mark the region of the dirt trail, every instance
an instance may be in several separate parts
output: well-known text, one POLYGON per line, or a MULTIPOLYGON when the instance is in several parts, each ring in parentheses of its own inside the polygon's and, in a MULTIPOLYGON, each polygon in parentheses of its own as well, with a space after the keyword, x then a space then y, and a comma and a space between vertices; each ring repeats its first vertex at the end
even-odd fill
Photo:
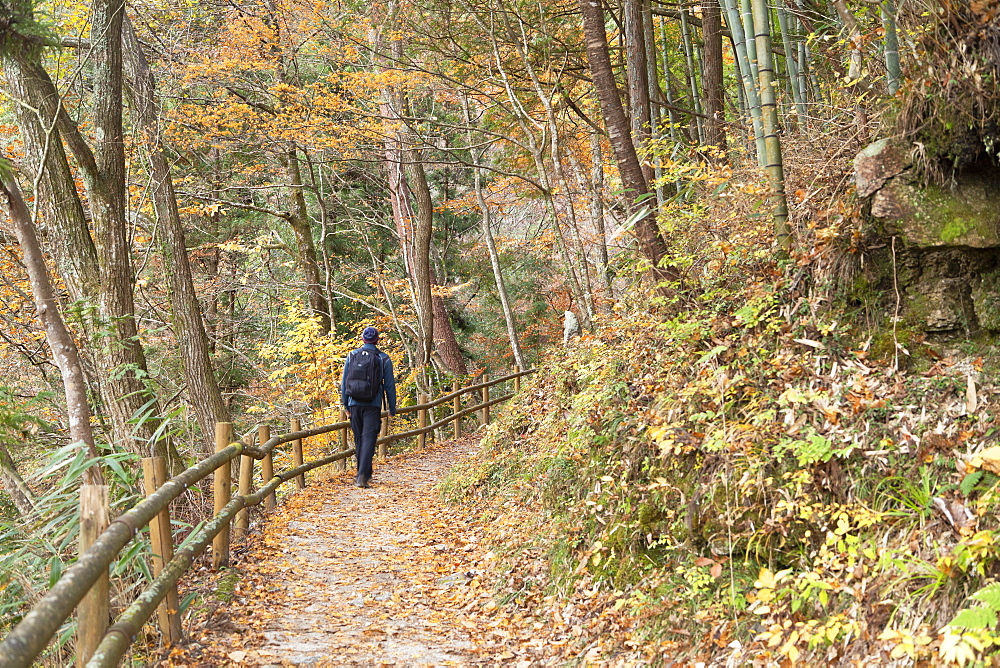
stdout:
POLYGON ((436 665, 472 665, 496 661, 496 644, 482 641, 490 636, 490 611, 496 608, 490 592, 478 582, 479 570, 490 557, 480 545, 481 527, 455 517, 457 510, 441 503, 434 486, 452 465, 476 446, 473 440, 452 441, 421 453, 377 461, 370 489, 354 488, 350 472, 335 473, 328 479, 311 478, 306 489, 289 497, 235 564, 242 575, 233 600, 223 611, 226 624, 214 624, 196 640, 205 659, 226 657, 227 662, 244 665, 436 665))

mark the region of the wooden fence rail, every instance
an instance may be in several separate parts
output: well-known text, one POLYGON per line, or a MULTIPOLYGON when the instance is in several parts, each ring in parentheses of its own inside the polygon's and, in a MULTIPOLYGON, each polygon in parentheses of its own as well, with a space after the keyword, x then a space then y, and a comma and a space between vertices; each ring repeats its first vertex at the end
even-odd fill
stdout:
MULTIPOLYGON (((224 561, 218 551, 229 549, 228 532, 237 513, 262 503, 271 510, 278 486, 294 478, 301 489, 307 472, 354 456, 354 448, 344 448, 349 420, 307 429, 300 429, 295 419, 292 432, 271 438, 269 428, 262 424, 234 443, 223 426, 215 453, 162 484, 143 500, 114 520, 63 575, 0 644, 0 668, 28 668, 88 593, 104 578, 120 551, 146 526, 160 518, 154 558, 162 557, 152 582, 104 633, 106 620, 79 619, 81 625, 96 624, 104 636, 85 664, 89 668, 117 666, 142 628, 165 599, 176 608, 176 584, 206 547, 216 540, 212 563, 218 566, 224 561), (174 552, 169 526, 163 529, 162 520, 172 501, 211 473, 224 469, 216 478, 216 511, 213 517, 195 528, 182 547, 174 552), (339 430, 342 450, 313 461, 302 463, 302 440, 339 430), (273 474, 270 455, 278 445, 291 442, 294 446, 293 468, 273 474), (242 455, 249 472, 241 469, 239 493, 230 499, 232 485, 228 478, 232 460, 242 455), (253 460, 262 460, 262 487, 252 495, 244 481, 252 478, 253 460)), ((489 388, 513 380, 515 392, 519 390, 520 378, 535 371, 515 369, 514 373, 455 390, 431 401, 399 409, 397 416, 418 411, 428 416, 433 408, 452 401, 453 414, 420 427, 395 434, 384 433, 377 441, 380 455, 391 442, 425 435, 454 421, 457 436, 462 417, 480 410, 484 424, 489 419, 489 407, 512 398, 513 393, 490 399, 489 388), (481 392, 482 401, 459 411, 461 396, 481 392)), ((164 638, 176 641, 179 625, 177 610, 163 608, 159 617, 164 638)), ((144 462, 144 466, 160 466, 155 462, 144 462)), ((77 657, 80 666, 87 657, 77 657)), ((246 531, 241 517, 240 530, 246 531)))

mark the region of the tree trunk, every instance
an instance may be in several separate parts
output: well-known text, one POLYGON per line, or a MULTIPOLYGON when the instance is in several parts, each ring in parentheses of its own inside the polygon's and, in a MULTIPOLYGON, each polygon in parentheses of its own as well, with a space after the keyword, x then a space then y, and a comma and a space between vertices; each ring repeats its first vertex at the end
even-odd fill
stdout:
MULTIPOLYGON (((89 458, 97 459, 99 455, 91 427, 91 416, 83 370, 75 343, 61 316, 31 216, 24 202, 16 180, 8 166, 0 164, 0 188, 23 255, 25 267, 28 273, 37 314, 45 329, 47 341, 55 362, 62 375, 68 416, 70 438, 76 443, 80 443, 89 458)), ((83 484, 102 485, 104 480, 99 464, 93 463, 84 471, 83 484)))
POLYGON ((320 318, 321 333, 326 334, 330 331, 331 323, 329 305, 323 292, 316 249, 305 201, 299 160, 294 146, 283 156, 289 183, 292 206, 288 221, 296 236, 298 252, 298 262, 305 281, 309 304, 312 313, 320 318))
POLYGON ((210 357, 208 338, 192 277, 183 227, 180 219, 169 166, 160 141, 155 83, 145 55, 127 18, 124 23, 125 65, 131 82, 135 123, 148 154, 154 207, 162 234, 161 248, 173 320, 173 327, 185 373, 188 394, 202 431, 203 452, 211 452, 210 442, 214 437, 216 423, 229 421, 229 413, 221 394, 210 357))
POLYGON ((434 324, 430 269, 430 248, 433 220, 433 204, 419 150, 408 149, 402 152, 405 162, 404 169, 407 174, 407 180, 411 187, 416 205, 415 215, 413 219, 412 272, 420 337, 418 344, 418 361, 421 367, 430 363, 434 339, 434 324))
POLYGON ((498 253, 493 235, 490 211, 483 193, 481 178, 481 171, 478 166, 474 166, 474 186, 477 200, 482 216, 482 229, 489 253, 494 279, 497 289, 508 337, 515 362, 522 369, 528 369, 520 344, 515 317, 512 309, 503 276, 498 253))
POLYGON ((719 0, 705 0, 702 7, 702 27, 704 43, 703 62, 704 111, 707 117, 705 125, 706 144, 717 148, 720 154, 713 159, 725 162, 726 143, 725 124, 721 12, 719 0))
POLYGON ((35 501, 32 492, 18 472, 14 461, 4 443, 0 443, 0 483, 11 499, 22 518, 29 516, 35 509, 35 501))
MULTIPOLYGON (((626 69, 632 137, 638 151, 650 139, 650 103, 648 70, 641 0, 623 0, 624 29, 626 48, 626 69)), ((652 179, 652 170, 647 166, 643 166, 647 182, 652 179)))
POLYGON ((656 278, 662 281, 680 281, 680 275, 670 267, 661 267, 660 263, 667 258, 668 251, 667 246, 657 226, 654 211, 649 210, 646 200, 649 189, 635 150, 612 70, 604 24, 604 17, 599 0, 578 0, 583 18, 586 47, 591 73, 615 156, 623 186, 628 193, 628 212, 637 219, 634 228, 641 252, 651 264, 656 278))
POLYGON ((701 99, 698 93, 697 62, 695 56, 695 47, 693 43, 687 9, 682 8, 680 12, 681 24, 681 32, 685 57, 687 82, 691 97, 691 107, 694 111, 694 124, 697 130, 697 138, 700 143, 705 143, 705 132, 701 99))
POLYGON ((114 439, 135 453, 164 455, 173 464, 181 462, 168 438, 149 444, 156 431, 158 411, 154 395, 144 384, 148 374, 134 319, 133 278, 125 213, 123 134, 121 128, 121 5, 94 4, 94 78, 95 102, 96 156, 62 105, 59 93, 41 65, 41 53, 33 43, 13 33, 6 35, 11 44, 5 62, 10 90, 16 98, 25 102, 38 116, 21 126, 28 156, 47 156, 36 165, 41 184, 46 183, 54 199, 47 206, 58 213, 51 220, 53 227, 63 226, 56 235, 80 245, 58 244, 57 253, 69 255, 59 260, 59 266, 69 270, 63 279, 76 285, 71 289, 98 307, 99 319, 90 331, 101 369, 101 394, 111 419, 114 439), (68 165, 52 164, 61 152, 54 147, 60 136, 72 151, 82 176, 95 229, 92 242, 68 165))
MULTIPOLYGON (((465 376, 468 372, 468 368, 454 333, 446 303, 444 298, 432 290, 432 309, 434 341, 435 348, 448 371, 457 376, 465 376)), ((432 286, 440 285, 432 267, 430 273, 432 286)))

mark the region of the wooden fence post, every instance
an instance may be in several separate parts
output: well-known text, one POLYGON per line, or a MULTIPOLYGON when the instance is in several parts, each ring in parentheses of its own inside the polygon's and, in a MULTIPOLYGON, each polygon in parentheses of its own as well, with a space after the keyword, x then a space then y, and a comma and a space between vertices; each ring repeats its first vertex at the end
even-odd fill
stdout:
MULTIPOLYGON (((521 379, 519 375, 514 378, 514 392, 516 393, 520 392, 521 386, 521 379)), ((513 368, 515 374, 520 373, 521 369, 520 366, 515 365, 513 368)))
MULTIPOLYGON (((454 430, 454 438, 458 439, 461 435, 461 417, 458 417, 453 420, 454 430)), ((453 414, 457 414, 461 409, 461 395, 456 395, 453 399, 453 414)), ((452 392, 457 393, 460 388, 460 384, 457 378, 453 380, 452 387, 452 392)))
MULTIPOLYGON (((349 426, 344 426, 339 431, 341 451, 348 449, 348 438, 349 426)), ((335 470, 344 471, 347 467, 347 459, 345 458, 335 463, 335 470)), ((340 421, 343 422, 349 421, 350 417, 345 409, 341 408, 340 411, 340 421)))
MULTIPOLYGON (((238 489, 238 495, 245 496, 251 494, 252 481, 254 466, 254 458, 248 455, 241 455, 240 462, 238 489)), ((249 528, 249 515, 250 511, 249 507, 244 507, 236 515, 233 531, 233 540, 241 540, 245 539, 249 528)))
MULTIPOLYGON (((149 524, 152 555, 152 570, 154 578, 159 576, 165 566, 173 557, 172 533, 168 506, 154 517, 149 524)), ((182 638, 178 590, 176 584, 168 589, 166 596, 157 609, 157 617, 163 643, 166 647, 175 644, 182 638)), ((148 457, 142 459, 142 463, 145 495, 149 497, 167 481, 166 466, 164 457, 148 457)))
MULTIPOLYGON (((273 450, 266 455, 262 461, 261 472, 262 482, 262 486, 266 485, 274 477, 273 468, 273 450)), ((258 426, 258 440, 260 447, 270 439, 270 426, 265 424, 258 426)), ((274 510, 276 506, 276 496, 273 492, 265 498, 265 510, 269 512, 274 510)))
MULTIPOLYGON (((484 426, 488 425, 490 420, 490 411, 488 406, 484 406, 481 410, 481 424, 484 426)), ((489 387, 488 386, 481 388, 481 400, 485 405, 489 400, 490 394, 489 387)), ((488 374, 483 373, 482 378, 482 382, 485 383, 489 380, 488 374)))
MULTIPOLYGON (((390 419, 388 415, 386 415, 381 422, 379 438, 383 438, 389 434, 389 423, 390 419)), ((378 456, 384 459, 387 455, 388 444, 385 442, 380 442, 378 445, 378 456)))
MULTIPOLYGON (((293 467, 297 467, 303 464, 303 452, 302 439, 296 439, 292 441, 293 467)), ((291 418, 291 431, 296 432, 301 430, 301 422, 299 418, 291 418)), ((304 489, 305 485, 305 473, 296 476, 296 485, 299 490, 304 489)))
MULTIPOLYGON (((428 423, 427 419, 428 417, 426 408, 418 408, 418 428, 422 429, 426 427, 428 423)), ((422 450, 426 445, 426 433, 420 433, 417 438, 417 447, 422 450)), ((418 404, 422 405, 427 402, 427 394, 419 394, 417 398, 418 404)))
MULTIPOLYGON (((107 630, 109 613, 109 576, 106 570, 90 589, 78 606, 77 653, 77 666, 84 666, 93 654, 107 630)), ((80 485, 80 525, 79 554, 85 553, 108 526, 108 487, 104 485, 80 485)))
MULTIPOLYGON (((227 461, 214 471, 214 515, 218 514, 230 500, 231 490, 231 461, 227 461)), ((229 564, 230 538, 230 527, 228 523, 213 540, 212 568, 216 570, 229 564)), ((232 429, 232 423, 216 423, 216 452, 223 450, 231 443, 232 429)))

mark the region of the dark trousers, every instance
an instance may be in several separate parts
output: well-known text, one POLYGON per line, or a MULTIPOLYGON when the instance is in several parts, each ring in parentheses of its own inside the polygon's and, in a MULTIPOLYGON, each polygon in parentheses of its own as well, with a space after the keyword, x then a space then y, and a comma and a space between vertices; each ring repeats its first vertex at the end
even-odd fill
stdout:
POLYGON ((374 406, 351 406, 350 410, 351 424, 354 436, 358 473, 366 481, 372 477, 372 460, 375 450, 375 445, 381 428, 381 408, 374 406))

